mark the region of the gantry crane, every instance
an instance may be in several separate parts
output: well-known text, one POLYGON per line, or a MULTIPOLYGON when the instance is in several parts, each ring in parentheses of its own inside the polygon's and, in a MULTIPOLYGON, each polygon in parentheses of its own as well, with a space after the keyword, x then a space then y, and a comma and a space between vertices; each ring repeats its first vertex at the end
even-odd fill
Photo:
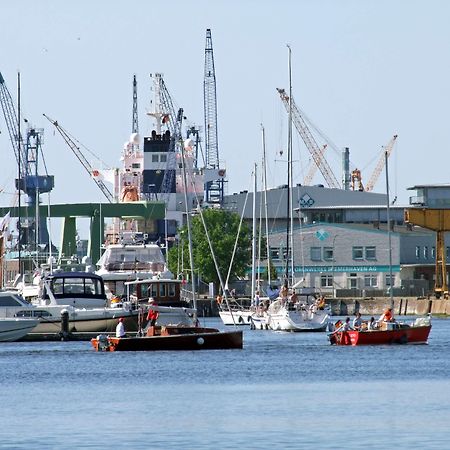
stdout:
POLYGON ((100 189, 109 202, 112 203, 114 202, 114 198, 112 193, 102 180, 98 176, 98 170, 94 169, 81 151, 79 147, 72 138, 69 134, 57 121, 52 119, 45 114, 43 114, 54 126, 80 162, 100 189))
POLYGON ((436 232, 436 244, 435 273, 435 294, 436 298, 444 297, 448 299, 448 286, 447 277, 446 256, 445 233, 450 231, 450 209, 416 208, 406 208, 404 214, 406 223, 410 223, 436 232))
MULTIPOLYGON (((218 171, 218 174, 224 174, 224 171, 220 170, 219 165, 218 133, 217 128, 217 106, 216 81, 211 30, 207 28, 206 33, 205 58, 204 73, 204 105, 205 127, 205 152, 206 158, 205 165, 205 169, 213 169, 218 171)), ((224 179, 219 177, 216 180, 205 182, 205 199, 207 203, 222 204, 224 193, 224 179)))
POLYGON ((391 153, 395 143, 398 135, 394 135, 389 142, 383 149, 383 151, 373 172, 366 186, 365 191, 372 191, 385 164, 386 156, 389 157, 391 153))
POLYGON ((322 174, 327 184, 331 188, 335 188, 339 189, 341 187, 326 159, 322 157, 320 148, 313 136, 292 97, 290 100, 284 89, 276 88, 285 107, 288 112, 292 107, 292 117, 295 127, 302 138, 313 159, 314 162, 322 174))

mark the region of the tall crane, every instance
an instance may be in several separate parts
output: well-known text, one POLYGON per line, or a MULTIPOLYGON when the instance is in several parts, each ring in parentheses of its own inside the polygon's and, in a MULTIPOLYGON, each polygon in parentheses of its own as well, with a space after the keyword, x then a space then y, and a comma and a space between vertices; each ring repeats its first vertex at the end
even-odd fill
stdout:
POLYGON ((386 156, 389 157, 392 151, 398 135, 394 135, 389 142, 383 149, 383 151, 371 176, 366 186, 365 191, 372 191, 374 186, 375 185, 384 166, 386 160, 386 156))
POLYGON ((4 78, 0 72, 0 101, 5 119, 14 153, 17 161, 19 178, 15 181, 16 189, 20 190, 26 194, 28 207, 35 208, 36 214, 36 218, 30 218, 23 224, 19 224, 19 245, 30 245, 34 242, 37 250, 38 244, 43 244, 50 245, 49 237, 45 218, 38 217, 39 194, 50 192, 54 186, 54 177, 50 175, 39 175, 39 153, 43 158, 42 147, 44 130, 31 127, 27 128, 24 140, 20 132, 19 121, 22 119, 16 111, 12 97, 6 85, 4 78))
MULTIPOLYGON (((137 135, 139 134, 138 111, 137 82, 136 75, 134 75, 133 78, 133 95, 132 118, 132 134, 137 135)), ((139 142, 135 140, 134 140, 132 144, 133 148, 133 152, 139 149, 139 142)))
MULTIPOLYGON (((308 127, 297 106, 293 98, 291 99, 292 117, 293 121, 296 128, 303 140, 312 157, 314 162, 322 174, 327 184, 331 188, 335 188, 339 189, 341 187, 326 159, 321 156, 321 150, 308 127)), ((290 108, 290 99, 284 89, 276 88, 287 111, 289 112, 290 108)))
MULTIPOLYGON (((205 165, 205 169, 216 169, 221 176, 225 173, 219 167, 218 133, 217 128, 217 106, 216 81, 211 30, 207 28, 206 33, 205 58, 204 73, 204 105, 205 127, 205 152, 206 158, 205 165)), ((205 183, 205 202, 218 204, 222 203, 224 194, 224 180, 220 177, 205 183)))
POLYGON ((100 189, 109 202, 112 203, 115 201, 113 195, 109 189, 105 184, 99 177, 98 170, 94 169, 74 141, 69 134, 65 129, 61 127, 57 121, 52 119, 45 114, 43 114, 49 122, 53 124, 56 129, 60 134, 69 147, 83 166, 100 189))

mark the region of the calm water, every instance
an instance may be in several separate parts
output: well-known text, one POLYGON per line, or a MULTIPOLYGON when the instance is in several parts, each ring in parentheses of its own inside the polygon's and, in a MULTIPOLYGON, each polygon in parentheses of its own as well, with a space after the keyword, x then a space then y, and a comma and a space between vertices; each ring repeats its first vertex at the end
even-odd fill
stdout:
MULTIPOLYGON (((428 346, 359 347, 355 348, 329 346, 325 333, 295 334, 245 330, 243 350, 192 352, 95 353, 88 342, 68 343, 1 343, 0 348, 0 383, 1 389, 0 448, 41 449, 79 448, 150 449, 281 449, 317 448, 321 449, 414 448, 441 449, 450 447, 450 320, 434 319, 428 346)), ((217 320, 211 318, 206 324, 222 327, 217 320)))

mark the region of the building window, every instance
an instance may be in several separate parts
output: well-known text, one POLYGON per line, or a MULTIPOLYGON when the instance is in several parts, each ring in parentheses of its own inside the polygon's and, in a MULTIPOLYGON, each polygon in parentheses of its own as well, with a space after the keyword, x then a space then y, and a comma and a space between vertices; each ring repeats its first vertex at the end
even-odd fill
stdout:
POLYGON ((357 278, 357 274, 355 273, 350 273, 347 279, 347 285, 349 289, 355 289, 358 287, 357 278))
POLYGON ((167 155, 165 154, 161 154, 160 157, 160 162, 167 162, 167 155))
POLYGON ((159 155, 157 154, 152 154, 152 162, 159 162, 159 155))
POLYGON ((395 284, 395 275, 392 275, 392 284, 391 282, 391 278, 390 274, 387 274, 385 277, 385 286, 387 287, 394 286, 395 284))
POLYGON ((446 247, 446 259, 450 258, 450 247, 446 247))
POLYGON ((323 250, 323 259, 327 261, 333 261, 334 257, 334 251, 333 247, 324 247, 323 250))
POLYGON ((135 169, 139 169, 140 167, 140 163, 132 163, 132 168, 135 169))
POLYGON ((321 253, 321 247, 312 247, 310 248, 310 252, 311 260, 314 261, 321 261, 322 258, 321 253))
POLYGON ((376 247, 374 246, 367 246, 369 247, 365 247, 365 256, 367 260, 375 260, 376 258, 376 247))
POLYGON ((415 253, 416 259, 420 259, 420 246, 416 246, 415 249, 415 253))
POLYGON ((423 249, 423 257, 424 259, 428 259, 429 254, 428 253, 428 246, 424 246, 423 249))
POLYGON ((270 259, 276 261, 280 260, 280 249, 278 248, 271 247, 269 248, 270 254, 270 259))
POLYGON ((321 280, 320 278, 321 286, 322 288, 331 287, 333 287, 333 276, 331 275, 321 275, 321 280))
POLYGON ((364 285, 366 288, 369 287, 377 287, 378 285, 378 276, 375 274, 367 274, 365 275, 364 276, 364 285))
POLYGON ((353 253, 353 259, 356 260, 362 260, 364 255, 363 254, 363 247, 359 247, 359 246, 357 247, 353 247, 352 251, 353 253))

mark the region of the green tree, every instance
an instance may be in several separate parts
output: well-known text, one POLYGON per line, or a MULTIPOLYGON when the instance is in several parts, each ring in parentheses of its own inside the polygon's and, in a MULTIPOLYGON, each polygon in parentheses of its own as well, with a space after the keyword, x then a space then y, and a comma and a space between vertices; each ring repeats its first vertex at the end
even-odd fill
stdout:
MULTIPOLYGON (((222 278, 225 282, 231 261, 234 246, 239 227, 240 217, 235 213, 217 209, 207 209, 202 211, 205 222, 222 278)), ((201 275, 203 282, 214 282, 217 289, 220 285, 201 217, 197 215, 192 218, 192 237, 195 273, 201 275)), ((243 223, 240 230, 237 248, 229 281, 244 276, 247 268, 251 262, 251 231, 247 225, 243 223)), ((173 246, 169 251, 168 258, 169 269, 174 273, 179 272, 181 265, 181 254, 183 258, 183 267, 190 271, 187 227, 185 226, 178 230, 179 238, 178 244, 173 246)))

